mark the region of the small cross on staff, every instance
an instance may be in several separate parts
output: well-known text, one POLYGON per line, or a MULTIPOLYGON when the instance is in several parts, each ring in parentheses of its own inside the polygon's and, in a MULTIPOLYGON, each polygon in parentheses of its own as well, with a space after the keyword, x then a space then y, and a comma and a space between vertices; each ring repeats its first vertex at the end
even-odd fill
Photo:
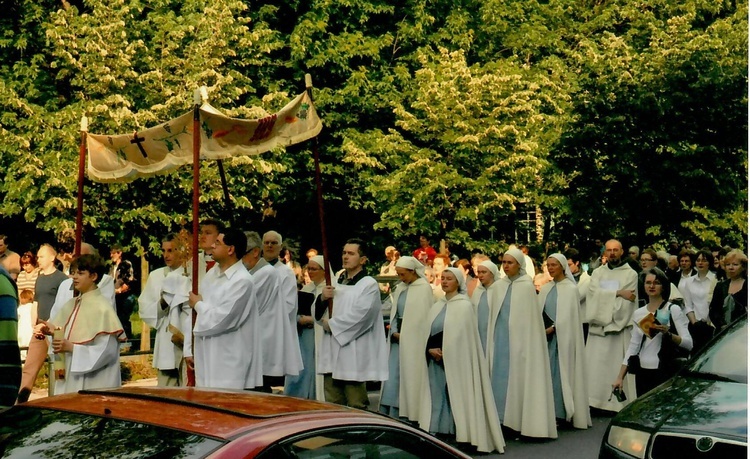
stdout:
POLYGON ((140 151, 144 158, 145 158, 149 157, 142 144, 142 142, 146 141, 145 137, 139 137, 137 132, 138 131, 134 132, 134 138, 129 142, 132 144, 137 144, 138 147, 140 151))

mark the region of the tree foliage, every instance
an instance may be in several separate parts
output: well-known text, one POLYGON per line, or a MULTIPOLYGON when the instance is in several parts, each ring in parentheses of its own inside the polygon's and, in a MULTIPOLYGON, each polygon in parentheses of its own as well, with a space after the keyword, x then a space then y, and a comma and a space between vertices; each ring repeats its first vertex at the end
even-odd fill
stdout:
MULTIPOLYGON (((670 0, 593 2, 497 0, 476 1, 370 0, 292 2, 91 0, 66 2, 13 0, 5 2, 0 39, 0 164, 7 174, 0 188, 1 232, 38 239, 37 228, 53 236, 71 229, 75 218, 79 119, 86 113, 93 133, 128 133, 157 124, 189 110, 194 88, 207 84, 211 103, 234 116, 254 117, 276 110, 302 89, 304 73, 313 74, 316 103, 326 125, 319 141, 328 218, 331 238, 335 244, 353 234, 366 234, 375 244, 408 243, 419 233, 450 238, 466 248, 502 249, 502 242, 514 239, 518 208, 542 209, 549 237, 567 241, 617 236, 647 245, 674 236, 691 237, 702 243, 747 244, 747 1, 670 0)), ((231 220, 246 229, 276 229, 307 246, 318 246, 311 143, 254 157, 225 161, 234 210, 227 210, 215 164, 204 163, 201 178, 201 214, 231 220), (277 217, 263 218, 270 205, 277 217)), ((102 244, 119 242, 131 248, 156 249, 160 235, 190 220, 192 173, 187 167, 172 174, 125 185, 102 185, 86 181, 85 237, 102 244)))

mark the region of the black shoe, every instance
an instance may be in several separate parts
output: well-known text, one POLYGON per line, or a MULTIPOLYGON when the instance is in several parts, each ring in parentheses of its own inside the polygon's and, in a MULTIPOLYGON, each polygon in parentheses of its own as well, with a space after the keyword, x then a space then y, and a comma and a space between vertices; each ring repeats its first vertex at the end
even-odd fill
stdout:
POLYGON ((23 403, 27 402, 30 396, 31 392, 31 390, 27 388, 23 388, 19 391, 17 399, 17 403, 23 403))

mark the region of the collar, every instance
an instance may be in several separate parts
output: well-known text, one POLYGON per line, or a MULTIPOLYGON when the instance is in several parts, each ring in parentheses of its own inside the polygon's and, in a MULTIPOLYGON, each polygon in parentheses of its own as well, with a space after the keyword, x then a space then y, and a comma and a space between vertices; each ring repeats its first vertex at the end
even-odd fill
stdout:
POLYGON ((625 260, 621 258, 617 263, 613 263, 612 261, 608 261, 606 265, 609 269, 613 270, 627 264, 625 260))
POLYGON ((242 260, 236 260, 238 261, 229 267, 223 272, 219 268, 217 277, 225 276, 231 280, 234 275, 242 269, 247 271, 241 261, 242 260))
POLYGON ((366 276, 365 270, 363 269, 357 273, 354 277, 348 278, 345 270, 339 277, 338 282, 340 285, 353 285, 366 276))

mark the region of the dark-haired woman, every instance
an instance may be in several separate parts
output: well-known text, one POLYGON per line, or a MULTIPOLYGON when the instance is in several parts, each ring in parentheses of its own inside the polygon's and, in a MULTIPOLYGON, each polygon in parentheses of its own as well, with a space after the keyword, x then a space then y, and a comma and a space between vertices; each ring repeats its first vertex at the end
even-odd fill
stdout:
POLYGON ((634 325, 629 346, 617 378, 612 385, 614 389, 622 390, 623 380, 628 370, 628 363, 631 356, 637 355, 640 360, 640 368, 635 375, 636 387, 636 395, 640 396, 667 380, 671 375, 664 369, 666 362, 660 362, 660 353, 664 340, 669 340, 674 344, 690 352, 693 345, 692 338, 688 330, 688 320, 679 306, 669 302, 671 284, 665 273, 657 268, 652 268, 645 272, 644 286, 649 303, 633 312, 634 325), (649 334, 647 335, 639 324, 649 314, 653 315, 658 323, 654 323, 648 326, 649 334), (673 324, 677 333, 673 333, 671 324, 673 324))
POLYGON ((20 259, 21 270, 16 280, 17 287, 19 292, 27 289, 32 291, 32 294, 35 290, 35 284, 40 272, 36 258, 36 256, 31 252, 25 252, 20 259))

